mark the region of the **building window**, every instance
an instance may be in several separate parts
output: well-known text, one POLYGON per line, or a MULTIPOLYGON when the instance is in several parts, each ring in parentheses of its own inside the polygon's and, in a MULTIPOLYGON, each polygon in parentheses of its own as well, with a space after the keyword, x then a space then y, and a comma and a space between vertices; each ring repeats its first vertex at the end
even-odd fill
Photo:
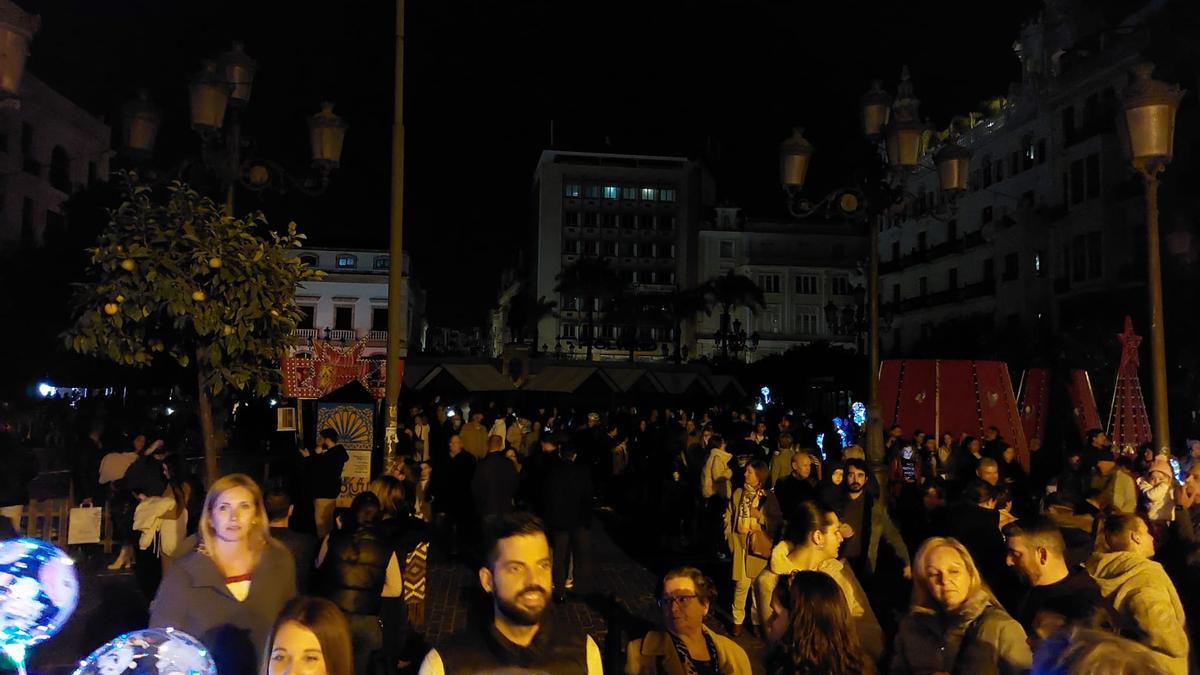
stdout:
POLYGON ((1044 139, 1038 139, 1036 149, 1036 158, 1039 165, 1044 163, 1047 157, 1046 146, 1046 140, 1044 139))
POLYGON ((674 215, 660 215, 658 218, 658 229, 664 231, 674 230, 676 219, 674 215))
POLYGON ((335 311, 334 323, 333 330, 353 330, 353 306, 336 306, 335 311))
POLYGON ((795 278, 795 290, 797 294, 806 295, 814 295, 818 294, 818 277, 815 275, 800 275, 795 278))
POLYGON ((33 200, 28 197, 24 197, 22 207, 22 215, 20 240, 23 245, 30 246, 35 243, 34 230, 34 207, 33 200))
POLYGON ((676 283, 676 274, 674 271, 666 273, 666 283, 672 284, 676 283))
POLYGON ((23 170, 27 173, 34 175, 40 175, 41 166, 34 156, 33 143, 34 130, 31 124, 27 123, 22 123, 21 148, 23 159, 23 170))
POLYGON ((1015 175, 1020 172, 1020 152, 1014 152, 1010 154, 1009 163, 1009 175, 1015 175))
POLYGON ((586 227, 593 228, 598 226, 599 222, 599 214, 594 212, 588 212, 583 214, 583 225, 586 227))
POLYGON ((618 242, 614 241, 605 241, 603 247, 604 255, 612 257, 616 257, 618 254, 618 242))
POLYGON ((671 188, 664 188, 659 191, 659 200, 665 202, 674 202, 676 198, 676 193, 675 189, 671 188))
POLYGON ((779 275, 769 274, 758 275, 758 284, 764 293, 780 293, 780 279, 779 275))
POLYGON ((357 264, 356 256, 347 254, 339 254, 336 259, 336 267, 339 269, 351 269, 356 268, 357 264))
POLYGON ((581 219, 581 214, 576 211, 565 211, 563 221, 565 226, 572 226, 576 227, 580 225, 581 219))
POLYGON ((987 206, 982 209, 980 218, 981 224, 987 224, 993 221, 994 214, 994 210, 992 206, 987 206))
POLYGON ((610 213, 606 213, 602 215, 601 223, 603 227, 609 228, 613 228, 617 227, 617 214, 610 213))
POLYGON ((1040 278, 1045 277, 1045 271, 1042 260, 1043 253, 1040 250, 1035 252, 1033 260, 1035 275, 1040 278))
POLYGON ((1028 170, 1032 168, 1037 160, 1037 151, 1032 136, 1025 136, 1022 140, 1022 152, 1023 170, 1028 170))
POLYGON ((989 187, 992 183, 992 162, 990 157, 983 157, 982 168, 982 182, 984 188, 989 187))
POLYGON ((587 198, 592 199, 596 199, 600 198, 601 192, 601 186, 597 185, 587 185, 585 189, 587 198))
POLYGON ((1100 195, 1100 166, 1098 154, 1091 154, 1086 159, 1085 171, 1086 189, 1086 195, 1088 199, 1098 198, 1100 195))
POLYGON ((315 307, 311 305, 301 305, 297 308, 300 310, 301 316, 297 324, 297 329, 306 330, 314 329, 315 307))
POLYGON ((1098 279, 1102 277, 1102 261, 1103 257, 1102 244, 1102 233, 1098 231, 1089 233, 1087 239, 1088 263, 1088 273, 1090 279, 1098 279))
POLYGON ((603 189, 603 194, 604 198, 614 200, 619 199, 620 195, 620 188, 616 185, 606 185, 603 189))
POLYGON ((1018 253, 1013 252, 1005 255, 1002 280, 1007 281, 1017 280, 1019 277, 1019 262, 1018 253))
POLYGON ((817 312, 809 308, 797 308, 795 316, 795 330, 797 333, 810 335, 817 334, 819 330, 819 322, 817 312))
POLYGON ((893 241, 891 244, 891 261, 897 261, 901 258, 900 251, 900 245, 899 241, 893 241))
POLYGON ((641 199, 644 201, 654 201, 656 198, 657 192, 656 188, 644 187, 641 190, 641 199))
POLYGON ((948 271, 948 288, 951 290, 957 290, 959 286, 958 281, 958 268, 950 268, 948 271))
POLYGON ((850 294, 850 289, 849 278, 845 276, 833 276, 831 279, 831 294, 835 295, 844 296, 850 294))
POLYGON ((1067 106, 1061 112, 1062 133, 1065 145, 1070 145, 1074 143, 1076 134, 1075 119, 1075 111, 1073 106, 1067 106))
POLYGON ((375 331, 388 331, 388 309, 385 307, 372 307, 372 313, 371 326, 370 330, 375 331))
POLYGON ((1083 160, 1074 160, 1070 166, 1070 186, 1071 204, 1079 204, 1084 200, 1085 190, 1085 178, 1083 160))
POLYGON ((581 195, 581 185, 576 183, 570 183, 564 185, 564 196, 570 198, 579 198, 581 195))
POLYGON ((587 255, 598 256, 600 251, 599 246, 599 242, 594 240, 586 241, 585 248, 585 252, 587 255))
POLYGON ((922 252, 926 250, 927 246, 927 233, 923 231, 918 233, 917 250, 922 252))
POLYGON ((984 261, 983 278, 985 282, 992 282, 994 279, 994 259, 989 258, 984 261))
POLYGON ((576 337, 576 325, 571 323, 564 323, 561 328, 562 330, 562 337, 568 338, 572 338, 576 337))
POLYGON ((373 268, 376 270, 385 270, 389 269, 389 256, 380 255, 375 257, 373 261, 373 268))
POLYGON ((318 257, 314 255, 302 255, 300 257, 301 263, 310 267, 318 267, 319 263, 318 257))
POLYGON ((719 257, 723 259, 730 259, 734 257, 734 241, 719 241, 719 257))
POLYGON ((994 165, 995 177, 996 182, 1002 181, 1004 177, 1004 168, 1002 160, 997 160, 994 165))
POLYGON ((639 257, 642 247, 639 243, 635 242, 630 244, 628 249, 630 257, 639 257))
POLYGON ((918 278, 918 293, 921 298, 927 295, 928 289, 928 278, 923 276, 918 278))
POLYGON ((898 304, 901 298, 901 288, 899 283, 892 285, 892 302, 898 304))
POLYGON ((1072 260, 1072 279, 1076 282, 1082 282, 1086 280, 1088 271, 1087 266, 1087 254, 1086 239, 1085 235, 1076 235, 1073 239, 1071 248, 1072 260))
POLYGON ((65 149, 60 146, 56 146, 52 149, 50 164, 49 180, 52 187, 62 192, 67 193, 71 193, 70 164, 70 160, 65 149))
POLYGON ((947 241, 954 241, 958 238, 957 219, 952 219, 947 221, 946 226, 946 237, 947 241))

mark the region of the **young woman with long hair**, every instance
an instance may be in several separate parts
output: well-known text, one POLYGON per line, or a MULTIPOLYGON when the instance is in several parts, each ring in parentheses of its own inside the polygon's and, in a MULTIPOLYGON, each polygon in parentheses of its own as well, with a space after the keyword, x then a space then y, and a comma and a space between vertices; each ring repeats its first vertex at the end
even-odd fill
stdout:
POLYGON ((293 599, 284 606, 272 627, 263 675, 289 675, 299 673, 306 675, 353 675, 353 660, 349 627, 341 610, 331 601, 321 598, 300 596, 293 599))
POLYGON ((195 636, 210 649, 220 672, 239 673, 257 672, 259 655, 264 653, 269 631, 282 606, 296 594, 294 562, 288 549, 271 538, 261 490, 252 478, 243 474, 231 474, 214 481, 205 499, 199 529, 199 544, 171 565, 151 606, 150 626, 158 628, 173 627, 195 636))
POLYGON ((772 594, 767 629, 768 639, 776 646, 767 659, 767 672, 771 675, 875 675, 875 663, 862 647, 842 589, 830 576, 822 572, 800 571, 776 586, 772 594))

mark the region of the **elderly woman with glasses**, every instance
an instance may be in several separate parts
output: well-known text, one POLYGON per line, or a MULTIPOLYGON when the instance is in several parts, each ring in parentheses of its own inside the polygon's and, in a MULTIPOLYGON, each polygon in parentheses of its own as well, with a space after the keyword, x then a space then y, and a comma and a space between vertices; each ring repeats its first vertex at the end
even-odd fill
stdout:
POLYGON ((663 580, 658 602, 663 612, 665 631, 649 631, 644 638, 630 642, 627 649, 626 675, 719 675, 749 675, 752 671, 747 653, 730 639, 712 632, 703 623, 716 593, 712 583, 697 568, 683 567, 668 572, 663 580))

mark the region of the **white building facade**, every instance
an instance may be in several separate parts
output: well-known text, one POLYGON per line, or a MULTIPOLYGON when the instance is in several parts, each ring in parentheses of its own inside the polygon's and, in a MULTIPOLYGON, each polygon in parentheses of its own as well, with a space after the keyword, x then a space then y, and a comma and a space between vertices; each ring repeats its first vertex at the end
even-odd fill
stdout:
POLYGON ((970 188, 951 209, 938 194, 938 179, 929 154, 922 169, 908 180, 909 208, 883 223, 879 238, 882 311, 890 325, 882 340, 885 354, 906 355, 928 344, 938 331, 961 329, 967 325, 1015 336, 1037 336, 1072 324, 1080 314, 1116 304, 1115 313, 1123 313, 1118 297, 1143 297, 1146 249, 1140 180, 1133 177, 1114 123, 1120 108, 1118 94, 1127 82, 1130 69, 1139 59, 1137 34, 1087 34, 1089 23, 1078 17, 1048 15, 1026 26, 1015 48, 1023 63, 1024 79, 1008 96, 988 102, 988 111, 957 120, 950 131, 960 134, 958 142, 971 151, 970 188))
MULTIPOLYGON (((756 311, 741 306, 732 313, 747 334, 757 333, 760 341, 753 351, 746 350, 741 357, 751 361, 819 341, 858 349, 865 287, 862 267, 867 257, 867 241, 862 224, 830 221, 773 221, 742 217, 737 208, 718 207, 715 219, 700 230, 697 263, 701 283, 733 271, 754 281, 764 292, 764 307, 756 311)), ((694 356, 711 356, 721 351, 713 335, 720 330, 720 308, 715 308, 710 315, 701 314, 696 319, 691 351, 694 356)))
POLYGON ((31 74, 26 73, 22 79, 19 108, 0 108, 0 246, 40 246, 58 230, 65 230, 66 224, 62 205, 74 191, 97 180, 108 180, 112 130, 108 126, 31 74))
MULTIPOLYGON (((308 265, 326 272, 323 280, 306 282, 297 288, 295 299, 304 316, 297 328, 297 351, 303 351, 312 340, 328 340, 336 344, 350 345, 365 337, 367 341, 363 356, 386 355, 388 311, 388 275, 390 260, 386 250, 357 250, 306 248, 298 254, 308 265)), ((410 258, 405 253, 401 303, 405 316, 406 336, 404 346, 415 351, 421 347, 424 336, 424 292, 412 282, 410 258)))

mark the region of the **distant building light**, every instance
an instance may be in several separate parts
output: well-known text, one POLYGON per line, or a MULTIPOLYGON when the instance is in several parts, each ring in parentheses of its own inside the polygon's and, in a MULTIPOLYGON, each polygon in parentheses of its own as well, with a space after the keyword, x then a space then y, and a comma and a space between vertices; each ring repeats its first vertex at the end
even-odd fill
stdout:
POLYGON ((44 382, 38 384, 37 387, 38 394, 43 398, 47 398, 55 395, 56 391, 56 387, 44 382))

